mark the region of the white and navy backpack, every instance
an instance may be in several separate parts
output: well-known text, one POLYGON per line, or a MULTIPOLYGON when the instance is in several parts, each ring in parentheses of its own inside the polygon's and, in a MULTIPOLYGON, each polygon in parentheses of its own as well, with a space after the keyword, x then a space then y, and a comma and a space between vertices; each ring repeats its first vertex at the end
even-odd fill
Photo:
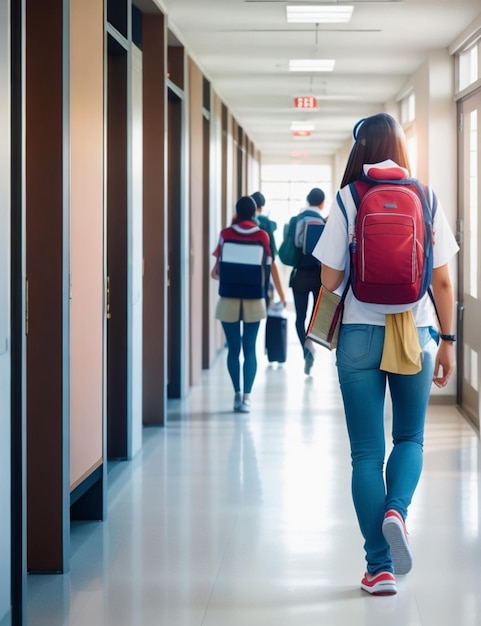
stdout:
POLYGON ((270 266, 266 261, 264 246, 260 242, 245 240, 231 240, 223 242, 219 259, 219 296, 226 297, 252 299, 265 298, 270 274, 270 266))

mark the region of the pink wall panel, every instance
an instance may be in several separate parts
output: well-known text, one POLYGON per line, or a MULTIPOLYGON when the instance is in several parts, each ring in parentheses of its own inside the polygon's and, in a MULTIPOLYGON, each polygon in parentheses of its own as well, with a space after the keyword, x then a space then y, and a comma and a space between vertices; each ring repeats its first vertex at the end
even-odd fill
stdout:
POLYGON ((103 418, 103 234, 103 6, 102 0, 72 0, 70 9, 71 37, 71 82, 70 86, 71 138, 71 330, 70 437, 70 483, 72 489, 102 462, 103 418))

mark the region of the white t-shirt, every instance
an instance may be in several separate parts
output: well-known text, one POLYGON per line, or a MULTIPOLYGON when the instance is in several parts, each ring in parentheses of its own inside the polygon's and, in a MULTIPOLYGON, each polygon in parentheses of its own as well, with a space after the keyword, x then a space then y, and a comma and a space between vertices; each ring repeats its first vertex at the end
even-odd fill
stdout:
MULTIPOLYGON (((340 195, 348 216, 349 226, 337 200, 337 196, 332 205, 327 222, 322 235, 313 251, 313 255, 323 264, 337 270, 344 270, 345 274, 343 284, 335 291, 341 294, 348 279, 350 262, 349 251, 349 244, 352 238, 357 210, 348 185, 340 190, 340 195)), ((385 325, 385 314, 399 312, 412 308, 415 322, 417 327, 436 325, 435 313, 429 294, 425 294, 422 299, 412 306, 406 305, 386 305, 365 303, 357 300, 350 288, 345 301, 343 324, 360 324, 385 325)), ((447 263, 457 252, 459 248, 441 206, 439 200, 433 223, 434 238, 433 255, 433 268, 439 267, 447 263)))

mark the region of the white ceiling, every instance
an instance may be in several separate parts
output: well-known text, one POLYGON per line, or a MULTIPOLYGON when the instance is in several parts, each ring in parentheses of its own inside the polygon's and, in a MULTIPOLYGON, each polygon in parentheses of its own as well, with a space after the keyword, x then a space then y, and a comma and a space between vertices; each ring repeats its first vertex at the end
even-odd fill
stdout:
POLYGON ((481 0, 357 0, 337 3, 355 6, 351 22, 343 24, 288 24, 285 17, 287 4, 317 4, 308 0, 159 0, 152 0, 168 13, 169 24, 240 124, 263 155, 275 154, 284 157, 299 152, 309 155, 332 155, 350 136, 353 125, 359 118, 383 110, 383 104, 397 97, 408 79, 424 61, 430 51, 447 48, 481 13, 481 0), (289 59, 326 58, 336 60, 334 72, 325 73, 293 73, 288 71, 289 59), (301 121, 312 122, 316 127, 309 138, 293 138, 290 123, 301 121), (314 95, 318 100, 318 108, 314 112, 294 109, 294 96, 314 95))

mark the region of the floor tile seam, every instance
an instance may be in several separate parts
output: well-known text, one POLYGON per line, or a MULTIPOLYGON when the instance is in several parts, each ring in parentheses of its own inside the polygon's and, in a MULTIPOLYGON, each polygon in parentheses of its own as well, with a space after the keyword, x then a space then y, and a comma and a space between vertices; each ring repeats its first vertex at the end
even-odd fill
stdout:
POLYGON ((237 516, 232 526, 232 529, 227 538, 225 542, 225 545, 219 560, 219 564, 212 584, 208 599, 207 600, 205 609, 200 626, 203 626, 207 617, 214 593, 216 587, 219 579, 220 573, 221 572, 227 551, 237 528, 239 520, 239 516, 237 516))

